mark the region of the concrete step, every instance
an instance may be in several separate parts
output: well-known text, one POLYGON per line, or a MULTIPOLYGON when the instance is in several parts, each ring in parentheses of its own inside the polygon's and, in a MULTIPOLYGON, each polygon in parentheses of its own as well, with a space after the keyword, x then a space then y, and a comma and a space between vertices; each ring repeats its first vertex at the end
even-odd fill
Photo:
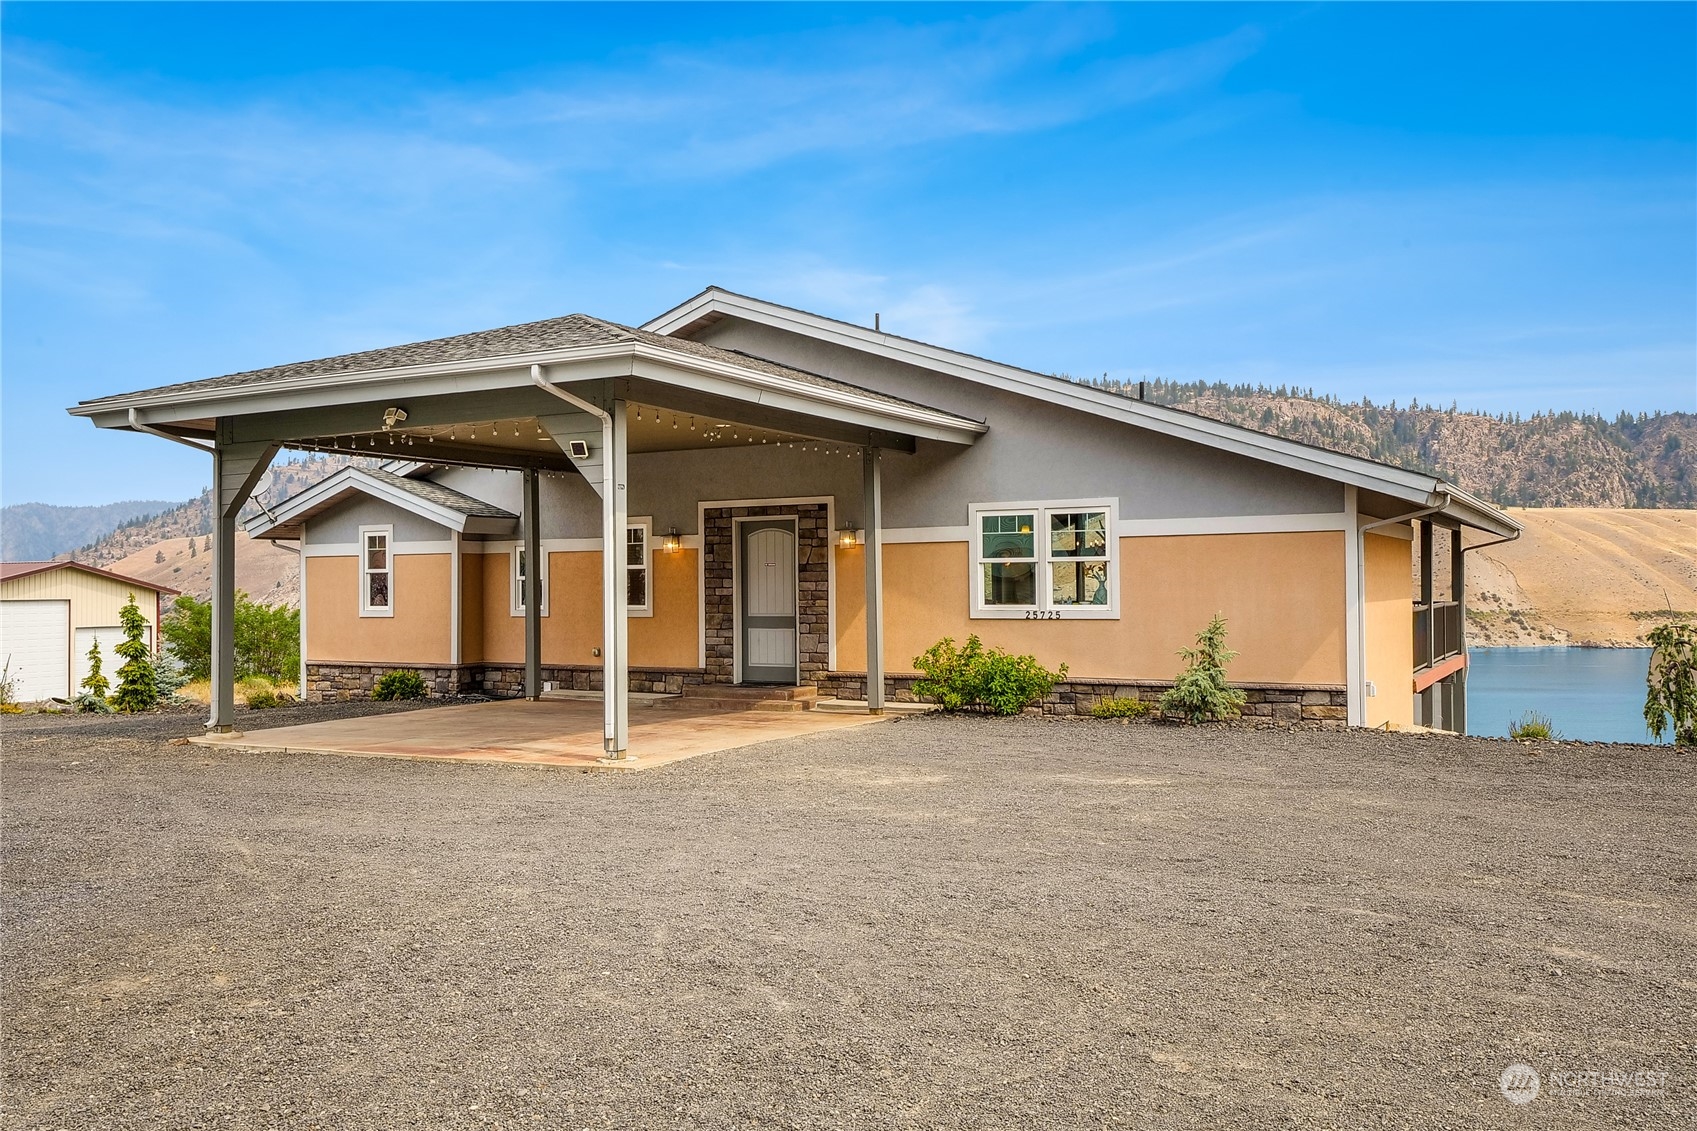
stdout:
MULTIPOLYGON (((864 700, 822 699, 815 704, 814 709, 823 713, 865 714, 869 706, 864 700)), ((883 712, 887 715, 913 715, 930 713, 939 709, 931 703, 886 701, 883 712)))
POLYGON ((686 707, 710 707, 716 709, 743 710, 770 712, 793 712, 812 709, 819 698, 816 686, 702 685, 687 687, 676 703, 686 707))

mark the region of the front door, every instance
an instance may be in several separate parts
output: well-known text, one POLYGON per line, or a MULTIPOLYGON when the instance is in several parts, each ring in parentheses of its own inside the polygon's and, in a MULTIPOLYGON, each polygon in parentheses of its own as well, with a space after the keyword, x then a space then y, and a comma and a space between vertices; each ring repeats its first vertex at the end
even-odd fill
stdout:
POLYGON ((793 685, 798 681, 797 627, 798 571, 796 526, 794 518, 751 520, 741 523, 740 584, 742 682, 793 685))

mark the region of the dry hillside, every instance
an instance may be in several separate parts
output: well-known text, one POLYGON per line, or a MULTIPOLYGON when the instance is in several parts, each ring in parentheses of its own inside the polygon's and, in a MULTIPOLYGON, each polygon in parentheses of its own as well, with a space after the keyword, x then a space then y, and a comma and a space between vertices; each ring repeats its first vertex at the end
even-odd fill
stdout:
POLYGON ((1642 646, 1644 634, 1672 612, 1697 617, 1697 510, 1514 509, 1509 512, 1527 528, 1518 541, 1487 547, 1469 554, 1469 640, 1476 645, 1529 645, 1558 643, 1642 646))
MULTIPOLYGON (((174 538, 139 548, 127 556, 105 565, 114 571, 146 581, 158 583, 205 600, 210 597, 212 555, 205 549, 210 537, 199 535, 185 538, 174 538)), ((236 585, 258 602, 299 607, 299 557, 294 550, 237 532, 236 585)))

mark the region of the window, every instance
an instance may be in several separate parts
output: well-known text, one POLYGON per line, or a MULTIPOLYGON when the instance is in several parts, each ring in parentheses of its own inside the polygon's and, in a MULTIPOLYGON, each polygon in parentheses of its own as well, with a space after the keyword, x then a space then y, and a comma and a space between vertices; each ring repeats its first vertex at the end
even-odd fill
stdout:
MULTIPOLYGON (((523 616, 525 612, 525 589, 526 563, 525 546, 521 543, 513 548, 510 557, 510 587, 511 615, 523 616)), ((540 556, 541 560, 539 616, 547 616, 549 609, 549 581, 548 554, 545 549, 540 556)))
POLYGON ((651 524, 649 519, 634 520, 627 526, 624 565, 626 580, 627 614, 634 616, 652 616, 651 589, 651 524))
POLYGON ((360 527, 360 608, 362 616, 393 616, 393 590, 392 527, 360 527))
POLYGON ((1114 504, 1106 499, 1071 502, 984 505, 971 508, 975 569, 972 615, 976 618, 1083 619, 1117 618, 1117 545, 1112 533, 1114 504))

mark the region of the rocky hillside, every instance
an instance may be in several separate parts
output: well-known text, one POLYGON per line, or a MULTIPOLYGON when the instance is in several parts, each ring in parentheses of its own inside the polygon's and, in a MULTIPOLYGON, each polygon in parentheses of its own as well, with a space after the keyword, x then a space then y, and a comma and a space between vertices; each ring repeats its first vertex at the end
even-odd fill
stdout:
MULTIPOLYGON (((1369 401, 1345 402, 1307 390, 1153 380, 1146 383, 1146 399, 1344 453, 1382 460, 1415 470, 1439 473, 1499 505, 1532 507, 1689 508, 1697 506, 1697 414, 1680 412, 1610 418, 1569 413, 1487 415, 1418 404, 1379 406, 1369 401)), ((1137 387, 1096 380, 1088 383, 1133 397, 1137 387)))
MULTIPOLYGON (((165 543, 208 535, 212 529, 211 497, 209 489, 194 498, 163 510, 125 523, 109 534, 59 556, 108 567, 143 550, 151 550, 165 543)), ((259 502, 277 503, 355 460, 345 455, 312 455, 274 463, 271 484, 261 500, 249 500, 242 512, 244 519, 259 512, 259 502)))

